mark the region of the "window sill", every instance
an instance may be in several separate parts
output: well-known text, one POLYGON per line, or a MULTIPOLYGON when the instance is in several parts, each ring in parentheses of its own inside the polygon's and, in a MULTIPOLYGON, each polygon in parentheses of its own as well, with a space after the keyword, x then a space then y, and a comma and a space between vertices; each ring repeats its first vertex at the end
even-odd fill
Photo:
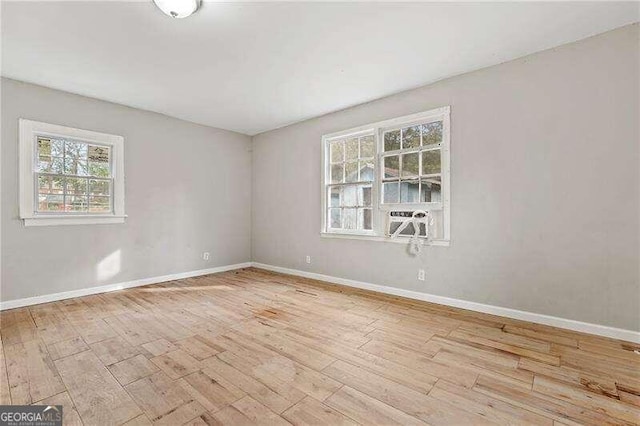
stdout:
MULTIPOLYGON (((352 240, 358 240, 382 242, 400 244, 409 244, 409 237, 392 238, 376 235, 351 234, 328 232, 321 232, 321 237, 324 238, 347 239, 352 240)), ((450 247, 450 240, 432 240, 431 242, 424 245, 429 246, 435 246, 450 247)))
POLYGON ((44 215, 42 216, 34 216, 21 218, 24 222, 24 227, 39 226, 53 226, 76 225, 101 224, 119 224, 125 222, 126 215, 117 216, 113 215, 104 216, 98 215, 74 215, 70 216, 58 215, 44 215))

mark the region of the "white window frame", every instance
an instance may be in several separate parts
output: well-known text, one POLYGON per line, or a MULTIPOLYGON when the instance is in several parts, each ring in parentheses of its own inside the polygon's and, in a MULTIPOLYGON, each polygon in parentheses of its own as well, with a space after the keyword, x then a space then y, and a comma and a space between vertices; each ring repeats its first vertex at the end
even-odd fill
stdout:
POLYGON ((19 192, 20 196, 19 209, 20 217, 24 222, 24 226, 46 226, 124 223, 126 217, 125 210, 124 183, 124 138, 120 136, 23 119, 19 119, 19 192), (113 184, 112 193, 113 209, 111 213, 38 213, 36 207, 36 169, 37 139, 41 136, 76 140, 80 142, 92 143, 109 146, 111 150, 111 164, 113 184))
POLYGON ((322 147, 321 212, 321 236, 332 238, 361 239, 365 240, 406 243, 406 239, 400 238, 391 239, 385 235, 386 217, 389 210, 443 209, 443 238, 430 241, 431 246, 449 246, 451 241, 450 226, 450 106, 444 106, 439 108, 374 123, 322 136, 322 147), (441 203, 411 203, 385 204, 381 203, 382 185, 381 170, 384 152, 383 132, 434 121, 443 121, 443 127, 442 142, 440 146, 441 152, 442 199, 441 203), (367 133, 374 133, 376 148, 376 160, 374 164, 374 181, 372 187, 372 212, 373 230, 348 230, 334 229, 328 228, 327 219, 327 187, 329 180, 329 141, 361 135, 367 133))

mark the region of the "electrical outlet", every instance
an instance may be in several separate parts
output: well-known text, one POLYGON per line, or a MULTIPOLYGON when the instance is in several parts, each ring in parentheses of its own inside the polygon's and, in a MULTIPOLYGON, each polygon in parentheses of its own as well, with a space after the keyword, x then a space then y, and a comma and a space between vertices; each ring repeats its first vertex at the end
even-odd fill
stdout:
POLYGON ((423 269, 419 269, 418 272, 418 280, 421 281, 425 281, 425 270, 423 269))
POLYGON ((307 255, 305 259, 305 261, 307 264, 311 264, 311 256, 307 255))
POLYGON ((210 253, 208 252, 203 252, 202 255, 202 259, 206 261, 208 261, 210 258, 210 253))

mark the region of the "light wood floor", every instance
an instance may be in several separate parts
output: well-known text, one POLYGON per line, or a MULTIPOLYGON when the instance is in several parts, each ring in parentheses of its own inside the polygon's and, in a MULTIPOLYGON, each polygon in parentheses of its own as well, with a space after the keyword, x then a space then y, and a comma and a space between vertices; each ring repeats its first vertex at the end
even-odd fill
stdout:
POLYGON ((386 296, 253 269, 242 270, 6 311, 1 314, 0 404, 63 404, 66 423, 91 425, 126 424, 306 424, 416 425, 421 424, 632 424, 640 422, 640 355, 634 353, 638 345, 420 302, 386 296))

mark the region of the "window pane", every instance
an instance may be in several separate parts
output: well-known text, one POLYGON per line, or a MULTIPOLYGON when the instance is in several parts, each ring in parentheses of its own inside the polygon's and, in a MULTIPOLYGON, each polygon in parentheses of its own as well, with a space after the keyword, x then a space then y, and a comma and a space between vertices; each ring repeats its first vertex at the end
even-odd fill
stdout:
POLYGON ((331 168, 331 183, 342 183, 343 181, 344 164, 338 164, 336 165, 332 165, 331 168))
POLYGON ((65 164, 64 173, 74 175, 84 176, 88 175, 88 165, 86 160, 79 159, 71 157, 72 158, 66 157, 65 160, 65 164))
POLYGON ((355 208, 347 208, 343 209, 343 228, 346 229, 356 229, 357 223, 357 213, 356 215, 357 209, 355 208))
POLYGON ((90 179, 89 182, 89 191, 90 195, 110 195, 110 181, 104 180, 100 180, 90 179))
POLYGON ((59 140, 52 139, 43 137, 38 137, 38 154, 39 158, 55 156, 53 157, 63 157, 63 142, 59 140))
POLYGON ((339 229, 342 227, 341 224, 341 209, 337 208, 331 208, 333 209, 329 209, 329 227, 335 229, 339 229))
POLYGON ((369 135, 360 138, 360 158, 371 158, 375 156, 375 152, 374 137, 373 135, 369 135))
POLYGON ((420 126, 412 126, 402 130, 402 149, 413 148, 418 148, 420 145, 420 126))
POLYGON ((110 168, 110 164, 102 162, 89 162, 88 167, 89 167, 88 174, 92 176, 99 177, 111 177, 110 168))
POLYGON ((40 194, 63 194, 64 187, 64 183, 63 178, 50 176, 38 176, 38 186, 40 194))
POLYGON ((70 178, 66 178, 66 190, 67 194, 78 195, 86 195, 87 193, 88 180, 84 178, 74 178, 68 177, 70 178))
POLYGON ((384 158, 384 178, 395 178, 399 177, 399 156, 390 156, 384 158))
POLYGON ((420 202, 441 202, 441 176, 435 176, 421 181, 420 202))
POLYGON ((84 143, 66 141, 64 145, 65 153, 65 158, 68 159, 82 160, 87 161, 87 151, 88 145, 84 143))
POLYGON ((384 135, 384 151, 390 151, 400 149, 400 130, 393 130, 395 131, 385 132, 384 135))
POLYGON ((359 188, 359 201, 358 205, 363 206, 371 206, 372 202, 372 188, 371 186, 367 186, 361 185, 359 188))
POLYGON ((343 191, 342 206, 358 206, 358 193, 359 185, 348 185, 343 187, 343 191))
POLYGON ((63 195, 39 195, 38 200, 38 211, 64 211, 63 195))
POLYGON ((405 177, 418 176, 419 172, 419 152, 407 154, 402 155, 402 176, 405 177))
POLYGON ((87 195, 67 195, 65 198, 65 211, 72 212, 87 212, 87 195))
POLYGON ((47 138, 39 138, 37 143, 38 147, 38 156, 41 161, 49 161, 49 159, 52 155, 51 149, 52 141, 47 138))
POLYGON ((372 210, 370 209, 364 209, 360 208, 359 210, 358 208, 358 229, 369 230, 373 229, 372 228, 372 210))
POLYGON ((399 194, 399 182, 389 182, 383 184, 383 203, 397 203, 399 194))
POLYGON ((400 203, 417 203, 419 199, 419 183, 416 179, 416 181, 404 181, 400 182, 400 203))
POLYGON ((329 205, 332 207, 339 207, 341 204, 341 200, 342 188, 340 187, 331 187, 329 193, 329 205))
POLYGON ((345 166, 345 182, 356 182, 359 180, 358 173, 358 162, 356 161, 357 162, 346 163, 345 166))
POLYGON ((370 161, 361 161, 359 164, 360 177, 359 178, 360 181, 365 181, 372 182, 374 179, 374 164, 372 160, 370 161))
POLYGON ((330 143, 330 154, 331 162, 335 163, 344 161, 344 143, 341 139, 340 141, 334 141, 330 143))
POLYGON ((111 210, 110 197, 96 196, 90 196, 89 199, 89 212, 110 212, 111 210))
POLYGON ((425 146, 430 145, 437 144, 442 142, 442 135, 443 125, 442 121, 425 124, 421 126, 422 136, 422 145, 425 146))
POLYGON ((359 152, 358 138, 351 138, 346 140, 345 145, 345 160, 354 160, 358 158, 359 152))
POLYGON ((422 153, 422 174, 425 175, 441 173, 441 152, 438 148, 437 150, 426 151, 422 153))
POLYGON ((38 165, 37 170, 39 172, 45 172, 61 174, 63 173, 63 159, 60 157, 39 157, 38 165))
POLYGON ((98 163, 110 163, 110 151, 109 147, 104 146, 92 145, 88 145, 88 161, 98 163))

